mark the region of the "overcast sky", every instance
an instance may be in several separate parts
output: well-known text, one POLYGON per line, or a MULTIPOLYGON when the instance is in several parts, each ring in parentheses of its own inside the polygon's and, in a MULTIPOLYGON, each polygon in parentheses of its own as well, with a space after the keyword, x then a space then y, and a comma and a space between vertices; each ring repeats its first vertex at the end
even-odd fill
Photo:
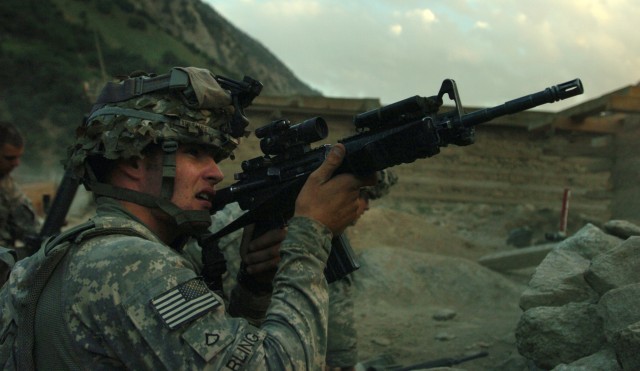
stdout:
POLYGON ((439 0, 205 0, 230 22, 263 44, 294 72, 296 76, 326 96, 333 97, 379 98, 384 105, 414 95, 428 96, 437 93, 443 78, 451 78, 456 81, 463 106, 492 106, 576 78, 581 78, 586 94, 563 102, 538 107, 545 110, 558 111, 640 81, 640 33, 634 28, 640 21, 640 1, 634 0, 439 0))

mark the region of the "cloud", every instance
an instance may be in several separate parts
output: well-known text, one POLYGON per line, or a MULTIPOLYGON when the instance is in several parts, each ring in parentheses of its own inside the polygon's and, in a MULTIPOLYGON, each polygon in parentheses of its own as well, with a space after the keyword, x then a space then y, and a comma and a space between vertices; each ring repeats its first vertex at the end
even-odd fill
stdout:
POLYGON ((474 0, 453 0, 429 3, 429 8, 416 8, 417 1, 377 0, 350 2, 322 2, 318 0, 206 0, 227 19, 266 46, 302 80, 330 96, 355 97, 378 97, 384 103, 391 103, 416 93, 431 95, 445 77, 455 78, 467 105, 490 106, 503 103, 505 98, 516 97, 532 89, 545 88, 539 84, 555 84, 581 76, 585 85, 585 95, 574 98, 569 102, 545 106, 547 110, 570 106, 638 81, 640 77, 640 51, 632 46, 640 44, 640 34, 628 30, 640 17, 640 1, 628 0, 538 0, 531 2, 496 0, 485 2, 474 0))
POLYGON ((268 16, 283 17, 310 17, 317 16, 322 13, 323 8, 317 1, 301 0, 275 0, 273 1, 257 1, 255 5, 258 5, 262 13, 268 16))
POLYGON ((407 17, 412 18, 416 18, 420 20, 425 23, 432 23, 437 21, 437 18, 435 14, 429 9, 414 9, 407 12, 406 13, 407 17))
POLYGON ((403 29, 402 25, 398 24, 397 24, 390 26, 389 30, 393 35, 397 35, 398 36, 402 34, 403 29))

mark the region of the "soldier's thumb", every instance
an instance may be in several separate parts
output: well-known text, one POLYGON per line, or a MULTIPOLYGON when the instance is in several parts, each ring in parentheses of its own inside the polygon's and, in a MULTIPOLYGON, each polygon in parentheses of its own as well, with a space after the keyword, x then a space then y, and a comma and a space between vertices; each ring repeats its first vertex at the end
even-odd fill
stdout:
POLYGON ((321 166, 316 170, 316 174, 321 183, 328 181, 333 175, 336 169, 342 164, 345 154, 345 150, 344 145, 340 144, 335 144, 328 153, 327 156, 321 166))

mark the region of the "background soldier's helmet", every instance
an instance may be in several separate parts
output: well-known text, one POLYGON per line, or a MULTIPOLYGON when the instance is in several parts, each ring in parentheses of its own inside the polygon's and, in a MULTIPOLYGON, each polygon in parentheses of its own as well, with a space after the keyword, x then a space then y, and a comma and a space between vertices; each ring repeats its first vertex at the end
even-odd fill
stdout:
POLYGON ((209 70, 189 67, 187 68, 174 68, 170 74, 158 77, 145 75, 132 77, 117 83, 108 83, 84 124, 78 128, 76 142, 69 150, 66 167, 72 169, 77 176, 84 181, 88 180, 85 165, 88 157, 99 156, 112 160, 123 158, 142 157, 142 150, 151 143, 161 144, 172 143, 194 143, 210 145, 216 148, 216 162, 229 156, 238 144, 238 138, 231 135, 231 124, 235 109, 229 92, 223 89, 209 70), (141 86, 156 84, 159 78, 164 78, 165 84, 164 88, 137 95, 129 96, 128 90, 137 89, 141 86))
POLYGON ((390 190, 390 187, 397 183, 398 179, 397 175, 390 170, 387 169, 376 172, 377 179, 377 183, 373 186, 364 187, 360 190, 371 200, 378 199, 388 194, 390 190))

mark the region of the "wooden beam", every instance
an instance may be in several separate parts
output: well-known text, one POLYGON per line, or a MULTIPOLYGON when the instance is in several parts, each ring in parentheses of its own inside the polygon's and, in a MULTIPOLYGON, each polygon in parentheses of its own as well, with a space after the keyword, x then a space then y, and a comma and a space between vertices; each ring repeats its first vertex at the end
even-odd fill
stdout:
POLYGON ((584 120, 577 121, 565 116, 560 116, 555 119, 553 123, 554 128, 562 130, 577 131, 597 133, 615 133, 621 130, 623 126, 623 122, 627 115, 622 113, 615 113, 611 115, 601 116, 590 116, 583 119, 584 120))
POLYGON ((640 96, 612 96, 610 99, 610 110, 615 112, 619 112, 640 113, 640 96))
POLYGON ((631 96, 640 97, 640 84, 636 84, 638 85, 631 86, 629 90, 629 95, 631 96))
POLYGON ((610 109, 610 98, 614 96, 626 96, 630 94, 631 89, 636 87, 627 86, 602 96, 564 110, 558 113, 561 116, 568 116, 579 120, 589 116, 596 115, 602 112, 610 109))

